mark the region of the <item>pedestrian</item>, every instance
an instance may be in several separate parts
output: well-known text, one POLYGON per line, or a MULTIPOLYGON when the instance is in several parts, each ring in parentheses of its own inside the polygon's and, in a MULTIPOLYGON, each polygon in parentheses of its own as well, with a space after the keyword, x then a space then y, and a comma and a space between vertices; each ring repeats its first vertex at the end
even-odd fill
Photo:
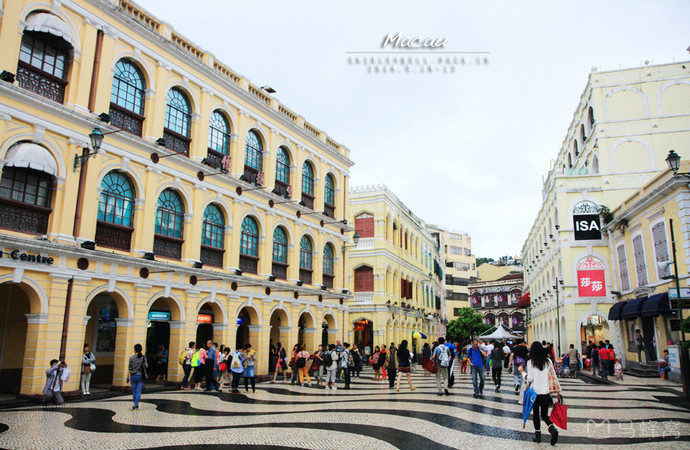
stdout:
POLYGON ((397 351, 398 363, 398 371, 399 371, 396 384, 396 391, 399 392, 400 388, 400 381, 404 374, 406 374, 410 389, 412 391, 416 390, 412 383, 411 378, 411 360, 412 356, 410 351, 408 348, 408 340, 403 340, 400 344, 397 351))
POLYGON ((308 363, 310 355, 308 351, 306 351, 306 345, 301 345, 297 354, 296 357, 295 367, 298 372, 299 376, 299 383, 303 386, 312 386, 308 371, 308 363))
POLYGON ((495 392, 500 392, 502 372, 503 368, 503 362, 505 358, 505 354, 503 348, 499 345, 495 345, 490 355, 491 361, 492 375, 492 379, 494 383, 495 387, 495 392))
POLYGON ((614 372, 616 381, 623 381, 623 377, 622 366, 619 359, 614 360, 616 361, 614 367, 614 372))
POLYGON ((298 378, 298 369, 296 365, 297 355, 300 350, 300 344, 295 344, 291 352, 291 357, 288 365, 292 371, 291 380, 291 384, 295 384, 298 378))
POLYGON ((245 389, 248 393, 248 387, 250 382, 251 382, 253 393, 256 393, 255 386, 255 370, 256 354, 252 347, 250 343, 246 343, 243 350, 244 368, 243 374, 245 389))
POLYGON ((456 345, 447 340, 444 345, 448 348, 450 359, 448 370, 448 390, 454 386, 455 378, 455 373, 457 350, 456 345))
POLYGON ((356 344, 352 345, 351 353, 353 357, 354 363, 353 373, 351 373, 351 377, 357 376, 355 377, 360 378, 360 374, 362 367, 362 357, 361 353, 356 344))
POLYGON ((486 352, 480 348, 477 341, 475 338, 472 343, 472 347, 468 349, 468 357, 472 375, 474 391, 474 398, 483 397, 483 391, 485 380, 484 368, 487 360, 486 352))
POLYGON ((96 358, 91 352, 88 344, 84 344, 83 351, 81 369, 81 385, 82 395, 90 395, 90 382, 92 373, 96 368, 95 362, 96 358))
POLYGON ((427 376, 431 374, 428 369, 428 366, 431 359, 431 349, 428 343, 424 343, 422 350, 422 366, 424 369, 424 376, 427 376))
POLYGON ((184 374, 181 386, 181 390, 189 390, 189 381, 192 369, 191 362, 193 356, 195 352, 195 341, 190 341, 187 349, 186 350, 186 356, 184 361, 182 365, 184 374))
POLYGON ((135 354, 130 357, 128 370, 129 370, 128 380, 126 380, 132 384, 133 404, 132 410, 134 411, 138 410, 144 379, 146 379, 148 366, 146 358, 142 353, 142 346, 138 342, 134 347, 135 354))
POLYGON ((380 381, 381 379, 379 359, 380 357, 380 350, 379 346, 375 346, 373 355, 371 359, 372 369, 373 367, 374 373, 374 381, 380 381))
POLYGON ((276 342, 276 356, 277 360, 274 373, 274 379, 269 383, 275 383, 279 372, 282 372, 284 378, 284 382, 288 381, 287 380, 287 369, 288 367, 287 362, 287 358, 285 350, 282 346, 280 342, 276 342))
POLYGON ((322 387, 322 383, 324 379, 325 375, 325 367, 323 361, 323 345, 319 345, 317 350, 313 353, 312 358, 312 369, 317 380, 317 387, 322 387))
POLYGON ((221 392, 224 386, 231 386, 231 379, 232 377, 230 367, 231 362, 232 358, 230 352, 230 347, 225 346, 223 350, 224 358, 224 367, 222 369, 219 382, 219 387, 218 391, 221 392))
POLYGON ((164 382, 167 380, 168 358, 168 351, 164 344, 160 343, 157 348, 156 354, 156 369, 157 375, 156 381, 160 381, 164 382))
POLYGON ((214 376, 214 372, 216 364, 217 358, 217 352, 216 348, 211 340, 206 341, 206 353, 205 366, 206 384, 205 391, 218 390, 219 387, 216 380, 214 376))
POLYGON ((238 394, 240 393, 238 388, 240 379, 244 372, 244 354, 241 349, 237 348, 232 354, 232 358, 231 362, 230 367, 232 374, 231 394, 238 394))
POLYGON ((462 349, 461 356, 460 355, 462 361, 461 366, 461 374, 466 374, 467 372, 468 361, 467 352, 470 346, 468 343, 467 345, 463 345, 462 349))
POLYGON ((371 348, 368 344, 365 346, 364 353, 365 360, 368 365, 371 364, 370 360, 372 355, 371 354, 371 348))
POLYGON ((614 364, 617 358, 614 347, 612 344, 608 343, 607 342, 606 347, 608 351, 609 357, 608 369, 609 367, 608 373, 609 377, 614 375, 614 364))
POLYGON ((511 347, 509 346, 507 342, 504 342, 503 350, 504 356, 504 364, 503 368, 507 370, 509 367, 509 359, 508 355, 512 354, 511 353, 511 347))
POLYGON ((342 344, 343 348, 340 355, 340 366, 343 372, 344 385, 344 389, 349 390, 351 381, 351 370, 354 366, 354 360, 349 349, 350 345, 347 341, 342 344))
POLYGON ((645 349, 644 343, 644 339, 640 329, 636 329, 634 339, 636 347, 638 358, 638 362, 642 363, 642 359, 641 356, 644 351, 645 354, 645 360, 648 361, 647 355, 645 349))
POLYGON ((567 353, 569 360, 569 372, 568 377, 573 378, 577 378, 577 372, 579 369, 579 361, 580 357, 578 351, 574 348, 574 344, 570 344, 569 349, 567 353))
POLYGON ((487 376, 490 372, 490 364, 491 360, 488 356, 491 355, 492 350, 493 352, 494 346, 493 341, 487 343, 483 349, 487 356, 485 363, 485 369, 487 376))
POLYGON ((226 360, 225 345, 221 344, 217 352, 217 371, 215 375, 215 379, 218 386, 218 390, 221 391, 222 386, 221 385, 221 379, 223 375, 227 368, 226 360))
POLYGON ((528 356, 528 350, 526 344, 523 340, 519 340, 516 345, 514 345, 511 351, 509 367, 512 367, 514 378, 514 390, 516 395, 519 395, 522 383, 522 376, 519 370, 520 367, 525 368, 528 356))
POLYGON ((661 380, 668 380, 668 375, 671 370, 669 359, 669 354, 668 350, 664 350, 664 357, 659 360, 659 372, 661 380))
POLYGON ((393 388, 395 386, 397 367, 397 349, 392 341, 389 348, 390 355, 387 360, 386 365, 386 369, 388 377, 389 384, 389 388, 393 388))
POLYGON ((431 359, 438 365, 435 377, 436 377, 437 393, 438 397, 444 394, 449 395, 448 382, 449 369, 451 361, 451 357, 449 349, 445 345, 445 340, 443 337, 439 337, 438 344, 435 348, 431 359))
POLYGON ((608 350, 602 341, 599 342, 600 347, 598 351, 600 362, 600 366, 601 376, 603 380, 608 380, 608 375, 610 360, 610 355, 608 350))
POLYGON ((205 364, 207 353, 202 342, 197 342, 196 346, 197 350, 195 356, 198 360, 198 366, 191 365, 196 368, 194 370, 195 390, 202 390, 201 384, 204 376, 206 372, 205 364))
MULTIPOLYGON (((553 405, 553 401, 550 394, 550 383, 549 379, 551 376, 560 396, 560 385, 556 376, 553 364, 547 355, 546 351, 540 343, 535 341, 530 348, 530 359, 527 363, 527 371, 526 380, 536 392, 537 396, 533 406, 533 421, 535 432, 534 442, 541 443, 540 417, 548 427, 548 430, 551 435, 551 445, 556 445, 558 438, 558 432, 549 417, 549 407, 553 405)), ((524 371, 523 367, 519 367, 520 372, 524 371)))
POLYGON ((327 389, 337 390, 336 383, 336 373, 338 366, 338 361, 339 357, 334 344, 328 344, 328 350, 324 358, 324 364, 327 370, 327 375, 326 379, 327 383, 326 388, 327 389))
POLYGON ((64 401, 62 394, 62 383, 68 381, 71 371, 65 361, 59 361, 56 359, 50 360, 50 368, 46 370, 46 383, 42 392, 43 394, 42 404, 46 406, 49 402, 55 405, 62 405, 64 401))
POLYGON ((381 349, 381 351, 379 355, 378 364, 381 370, 380 371, 381 376, 380 378, 382 382, 386 380, 386 376, 387 376, 385 368, 385 360, 386 362, 388 356, 387 349, 386 345, 384 344, 381 349))
POLYGON ((598 345, 594 343, 592 346, 591 355, 591 359, 592 375, 596 375, 598 371, 600 374, 600 362, 599 349, 598 345))

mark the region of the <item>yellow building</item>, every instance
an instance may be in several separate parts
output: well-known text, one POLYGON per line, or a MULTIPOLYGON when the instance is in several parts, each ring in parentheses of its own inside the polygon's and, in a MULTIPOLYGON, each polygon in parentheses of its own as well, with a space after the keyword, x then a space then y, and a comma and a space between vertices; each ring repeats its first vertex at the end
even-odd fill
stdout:
MULTIPOLYGON (((687 226, 690 221, 690 194, 688 190, 688 177, 675 177, 670 169, 661 173, 623 202, 613 211, 614 219, 606 227, 613 269, 613 291, 621 299, 611 307, 608 317, 618 328, 621 339, 619 351, 629 368, 637 368, 641 362, 651 362, 655 365, 668 347, 670 339, 677 344, 680 339, 678 323, 676 286, 672 261, 676 259, 684 318, 690 317, 690 292, 688 288, 690 279, 690 250, 687 245, 690 240, 690 233, 687 226), (638 355, 634 332, 639 329, 644 338, 644 353, 638 355), (674 258, 671 238, 675 237, 676 253, 674 258)), ((686 162, 680 166, 680 172, 690 173, 690 163, 686 162)))
POLYGON ((525 315, 523 310, 517 306, 522 297, 523 285, 523 272, 516 266, 497 266, 496 271, 485 267, 492 264, 483 264, 478 271, 485 275, 475 282, 469 284, 470 296, 470 304, 477 312, 483 316, 485 324, 493 326, 501 324, 522 335, 525 331, 525 315))
POLYGON ((666 168, 665 158, 671 148, 683 154, 690 154, 690 76, 686 68, 688 63, 681 62, 612 71, 593 71, 590 75, 560 149, 543 184, 542 204, 522 249, 522 263, 525 270, 525 289, 531 296, 530 325, 533 339, 553 342, 563 353, 571 343, 577 347, 589 340, 610 340, 620 348, 620 336, 607 320, 607 314, 614 301, 613 269, 607 237, 600 229, 609 218, 607 212, 613 209, 666 168))
POLYGON ((440 251, 443 246, 441 235, 434 236, 425 226, 424 222, 405 206, 385 185, 353 188, 350 192, 350 209, 358 241, 356 246, 347 250, 347 257, 349 284, 354 296, 349 308, 350 340, 360 347, 397 343, 404 339, 419 350, 424 342, 431 342, 439 336, 445 336, 446 315, 443 303, 443 261, 440 251), (412 339, 413 331, 420 331, 428 339, 412 339))
POLYGON ((435 225, 429 225, 428 228, 434 233, 440 233, 445 243, 445 283, 446 289, 445 298, 446 308, 449 320, 452 320, 458 316, 459 309, 470 306, 469 299, 469 290, 468 285, 476 280, 477 276, 476 257, 472 254, 471 245, 471 236, 467 233, 445 230, 435 225))
MULTIPOLYGON (((290 347, 299 341, 313 348, 323 340, 344 336, 344 314, 350 294, 345 290, 343 245, 353 230, 344 219, 348 217, 349 150, 168 26, 129 1, 81 0, 40 3, 19 0, 3 3, 0 18, 0 160, 2 172, 0 183, 0 324, 3 336, 0 386, 7 391, 29 395, 40 393, 50 358, 64 358, 78 373, 83 343, 89 343, 98 361, 93 383, 121 388, 126 385, 128 359, 136 342, 154 355, 160 343, 169 350, 168 380, 181 381, 182 371, 176 359, 189 341, 211 339, 234 348, 249 341, 258 352, 257 375, 269 373, 269 340, 290 347)), ((74 375, 64 390, 77 391, 80 377, 74 375)))

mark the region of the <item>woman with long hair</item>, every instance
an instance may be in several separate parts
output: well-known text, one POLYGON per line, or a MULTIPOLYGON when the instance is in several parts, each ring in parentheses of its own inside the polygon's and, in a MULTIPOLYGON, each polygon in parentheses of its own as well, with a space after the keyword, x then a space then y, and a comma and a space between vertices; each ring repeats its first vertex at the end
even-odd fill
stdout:
POLYGON ((135 354, 129 358, 129 372, 128 381, 131 383, 134 403, 132 409, 133 411, 138 410, 138 407, 141 395, 143 385, 143 381, 146 377, 147 362, 145 357, 142 353, 142 348, 141 344, 136 344, 134 347, 135 354))
POLYGON ((282 372, 284 378, 284 382, 288 381, 287 380, 287 367, 288 369, 286 358, 286 351, 282 346, 281 342, 277 342, 276 347, 276 356, 277 360, 274 373, 274 379, 269 383, 275 383, 278 375, 279 371, 282 372))
MULTIPOLYGON (((547 350, 543 347, 541 343, 535 341, 530 348, 530 360, 526 363, 527 369, 526 381, 531 384, 532 388, 536 391, 537 395, 533 408, 533 422, 535 430, 534 442, 541 442, 540 417, 547 424, 549 433, 551 434, 551 445, 556 445, 558 438, 558 432, 549 418, 549 407, 553 405, 553 401, 550 394, 550 388, 549 377, 551 376, 557 387, 560 396, 560 385, 556 376, 553 364, 548 356, 547 350)), ((518 369, 521 373, 525 370, 519 365, 518 369)))
POLYGON ((244 370, 243 374, 245 389, 247 393, 249 388, 249 383, 251 383, 254 394, 256 392, 255 387, 255 370, 256 354, 252 347, 250 343, 246 343, 244 347, 244 370))
POLYGON ((417 389, 412 385, 411 376, 411 358, 407 340, 403 340, 400 344, 397 351, 398 363, 398 375, 396 387, 396 391, 399 392, 400 388, 400 381, 403 375, 406 373, 411 392, 417 389))
POLYGON ((430 361, 431 357, 432 351, 429 345, 429 343, 424 343, 422 350, 422 366, 424 369, 424 376, 427 376, 431 374, 428 370, 428 365, 430 361))
POLYGON ((381 368, 379 361, 381 354, 380 348, 379 346, 375 346, 374 351, 372 358, 372 367, 374 371, 374 381, 380 381, 381 379, 380 366, 381 368))

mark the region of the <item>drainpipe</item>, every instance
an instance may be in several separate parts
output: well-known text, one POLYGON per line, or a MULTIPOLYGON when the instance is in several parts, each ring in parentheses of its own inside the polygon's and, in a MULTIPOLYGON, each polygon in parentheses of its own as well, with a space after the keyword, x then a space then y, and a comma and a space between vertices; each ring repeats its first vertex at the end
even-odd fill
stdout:
POLYGON ((104 34, 102 30, 97 30, 96 46, 91 80, 91 84, 89 97, 88 106, 90 112, 94 112, 97 89, 98 73, 99 73, 101 56, 102 50, 103 38, 104 34))
POLYGON ((69 322, 69 313, 71 306, 72 293, 74 280, 74 277, 71 277, 68 281, 65 303, 65 309, 63 321, 63 325, 61 343, 59 357, 60 361, 64 361, 66 356, 66 349, 68 332, 69 322))

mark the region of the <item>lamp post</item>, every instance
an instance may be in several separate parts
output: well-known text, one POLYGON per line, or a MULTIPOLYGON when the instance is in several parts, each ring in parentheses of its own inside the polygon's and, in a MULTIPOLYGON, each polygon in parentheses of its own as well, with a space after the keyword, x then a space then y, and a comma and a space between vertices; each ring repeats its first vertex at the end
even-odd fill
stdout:
POLYGON ((561 321, 560 314, 559 291, 559 284, 563 285, 563 280, 556 278, 556 284, 552 286, 555 291, 556 295, 557 322, 557 331, 558 337, 557 341, 558 349, 558 356, 562 355, 561 354, 561 342, 560 319, 561 321))

